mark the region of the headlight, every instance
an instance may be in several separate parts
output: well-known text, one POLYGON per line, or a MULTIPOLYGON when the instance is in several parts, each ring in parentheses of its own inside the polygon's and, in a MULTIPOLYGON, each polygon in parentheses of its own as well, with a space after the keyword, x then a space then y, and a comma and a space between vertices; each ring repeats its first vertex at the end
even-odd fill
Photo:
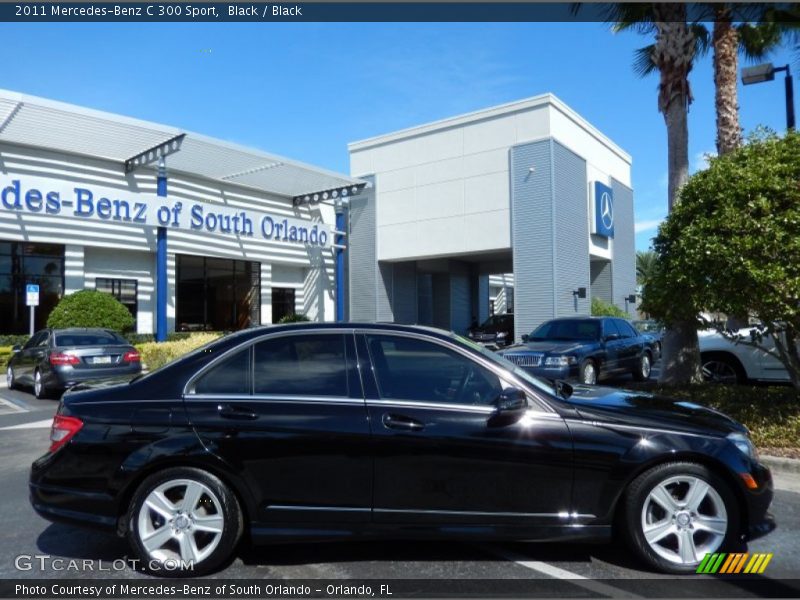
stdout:
POLYGON ((742 433, 732 433, 727 436, 727 439, 733 443, 742 453, 751 458, 756 459, 758 458, 758 453, 756 448, 748 436, 742 433))
POLYGON ((506 332, 498 332, 496 335, 496 337, 500 338, 504 338, 508 335, 507 334, 506 332))
POLYGON ((550 367, 559 368, 577 364, 577 359, 573 356, 551 356, 545 358, 544 367, 550 367))

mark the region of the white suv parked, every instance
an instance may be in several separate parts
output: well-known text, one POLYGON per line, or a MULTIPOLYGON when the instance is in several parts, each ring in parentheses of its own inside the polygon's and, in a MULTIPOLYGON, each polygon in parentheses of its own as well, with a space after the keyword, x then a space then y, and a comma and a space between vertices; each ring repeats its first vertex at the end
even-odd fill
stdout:
MULTIPOLYGON (((720 383, 743 383, 749 380, 775 382, 790 382, 789 376, 783 364, 779 361, 772 337, 765 334, 759 344, 765 347, 766 351, 747 344, 737 343, 714 330, 703 330, 698 332, 702 369, 704 379, 720 383)), ((746 340, 751 339, 751 332, 755 328, 745 328, 737 332, 746 340)))

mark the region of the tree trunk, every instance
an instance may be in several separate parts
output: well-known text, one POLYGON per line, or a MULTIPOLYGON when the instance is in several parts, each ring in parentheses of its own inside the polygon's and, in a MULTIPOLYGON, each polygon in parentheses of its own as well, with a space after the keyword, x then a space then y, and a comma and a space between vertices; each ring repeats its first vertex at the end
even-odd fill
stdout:
POLYGON ((713 27, 713 63, 715 90, 716 127, 717 131, 716 147, 719 155, 727 154, 741 145, 741 138, 737 87, 739 35, 733 25, 729 5, 720 4, 715 6, 715 19, 713 27))
MULTIPOLYGON (((657 32, 653 58, 660 72, 659 99, 659 109, 664 116, 667 131, 668 151, 668 204, 670 212, 678 200, 679 191, 688 179, 689 162, 688 155, 688 106, 692 99, 689 85, 688 76, 692 68, 695 51, 695 37, 687 24, 687 8, 683 3, 654 4, 655 25, 657 32)), ((663 341, 663 353, 660 382, 666 385, 680 385, 701 381, 699 353, 696 323, 692 321, 681 321, 672 324, 665 334, 663 341)))

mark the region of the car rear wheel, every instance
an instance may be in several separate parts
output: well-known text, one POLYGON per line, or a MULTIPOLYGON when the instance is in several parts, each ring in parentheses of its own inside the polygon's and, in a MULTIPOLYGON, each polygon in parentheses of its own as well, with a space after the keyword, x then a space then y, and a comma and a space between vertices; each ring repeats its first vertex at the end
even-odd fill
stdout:
POLYGON ((652 359, 649 352, 645 351, 640 358, 637 367, 632 371, 633 376, 636 381, 645 381, 649 379, 652 368, 652 359))
POLYGON ((34 376, 34 394, 37 399, 47 399, 50 395, 50 391, 47 387, 44 381, 40 370, 36 369, 34 376))
POLYGON ((598 376, 596 364, 591 360, 586 360, 581 364, 579 372, 579 379, 581 383, 593 385, 597 383, 598 376))
POLYGON ((634 552, 645 562, 659 571, 677 574, 693 573, 706 554, 724 550, 735 544, 738 532, 739 510, 735 497, 725 482, 705 466, 682 462, 659 465, 643 473, 630 485, 625 498, 625 530, 634 552))
POLYGON ((202 575, 213 571, 230 559, 243 530, 243 518, 237 499, 231 490, 215 476, 202 470, 193 468, 172 468, 148 477, 136 491, 128 517, 128 540, 139 561, 137 567, 148 573, 174 577, 202 575))
POLYGON ((744 383, 746 378, 740 364, 734 359, 724 354, 709 353, 701 355, 701 371, 704 381, 711 383, 726 384, 730 385, 735 384, 744 383))

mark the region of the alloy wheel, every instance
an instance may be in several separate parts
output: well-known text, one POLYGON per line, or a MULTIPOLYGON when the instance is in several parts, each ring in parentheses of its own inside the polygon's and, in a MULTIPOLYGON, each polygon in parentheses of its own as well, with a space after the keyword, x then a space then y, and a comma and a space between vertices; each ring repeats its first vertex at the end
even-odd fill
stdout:
POLYGON ((583 371, 583 379, 582 383, 587 384, 595 384, 597 379, 595 367, 593 363, 589 362, 584 366, 583 371))
POLYGON ((724 502, 718 491, 710 483, 692 475, 680 475, 667 478, 652 489, 644 501, 641 514, 641 525, 644 538, 652 550, 660 557, 672 563, 687 566, 699 563, 705 554, 717 551, 724 541, 728 528, 728 517, 724 502))
POLYGON ((173 561, 196 565, 210 556, 220 543, 225 526, 221 501, 210 488, 201 482, 189 479, 174 479, 159 485, 148 494, 139 510, 137 532, 142 545, 152 559, 161 562, 173 561))
POLYGON ((642 357, 640 366, 642 378, 646 380, 649 378, 651 371, 651 362, 650 357, 646 352, 642 357))
POLYGON ((729 362, 713 359, 704 362, 701 369, 703 379, 708 382, 724 384, 736 384, 738 381, 738 375, 735 368, 729 362))
POLYGON ((7 371, 7 386, 9 390, 13 389, 14 385, 14 375, 13 370, 11 366, 8 366, 7 371))
POLYGON ((37 398, 42 398, 43 385, 40 371, 36 370, 34 378, 34 393, 37 398))

